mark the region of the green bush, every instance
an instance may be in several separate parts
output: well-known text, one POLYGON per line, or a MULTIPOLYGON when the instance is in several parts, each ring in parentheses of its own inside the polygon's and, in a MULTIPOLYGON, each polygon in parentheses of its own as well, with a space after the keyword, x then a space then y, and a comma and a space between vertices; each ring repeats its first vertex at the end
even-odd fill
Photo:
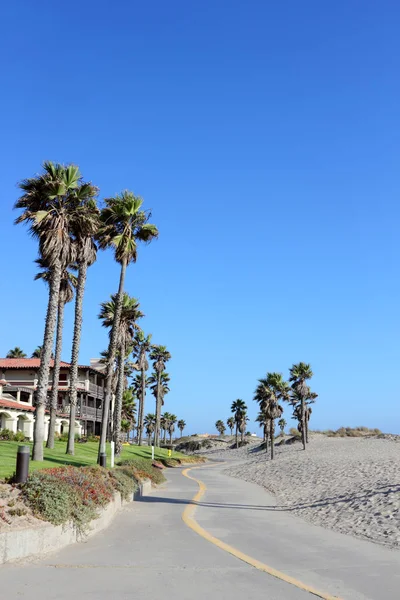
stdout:
POLYGON ((202 446, 202 442, 194 440, 188 440, 190 441, 179 443, 176 447, 176 451, 181 452, 187 452, 189 453, 201 450, 202 446))
POLYGON ((10 430, 6 428, 5 428, 1 430, 0 431, 0 440, 3 440, 8 441, 8 440, 12 441, 14 438, 14 433, 10 430))
POLYGON ((292 427, 289 431, 289 434, 294 437, 299 438, 301 437, 301 435, 297 428, 292 427))

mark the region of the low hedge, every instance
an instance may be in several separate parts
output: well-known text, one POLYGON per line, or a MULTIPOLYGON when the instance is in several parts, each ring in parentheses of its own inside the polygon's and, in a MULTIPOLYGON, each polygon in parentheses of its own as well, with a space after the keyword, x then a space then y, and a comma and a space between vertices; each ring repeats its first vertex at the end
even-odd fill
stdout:
POLYGON ((38 471, 31 474, 22 488, 23 495, 36 516, 57 525, 72 521, 79 531, 84 531, 91 520, 98 516, 98 508, 105 506, 111 501, 116 491, 121 493, 122 498, 128 499, 137 488, 137 480, 120 469, 108 470, 97 466, 85 467, 66 466, 38 471))
POLYGON ((130 459, 123 459, 117 464, 126 471, 125 472, 129 474, 139 481, 146 478, 150 479, 154 484, 160 484, 164 482, 165 478, 161 469, 153 466, 151 459, 138 457, 130 459))

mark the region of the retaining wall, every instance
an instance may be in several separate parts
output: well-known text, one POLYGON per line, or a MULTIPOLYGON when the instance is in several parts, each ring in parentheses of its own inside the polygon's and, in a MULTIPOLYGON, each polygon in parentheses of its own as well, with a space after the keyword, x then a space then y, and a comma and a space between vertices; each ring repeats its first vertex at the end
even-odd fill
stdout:
POLYGON ((56 551, 70 544, 78 542, 91 536, 105 529, 112 521, 115 515, 126 504, 150 493, 151 489, 151 480, 144 480, 134 494, 131 500, 123 501, 117 492, 114 498, 105 508, 99 510, 99 517, 91 522, 87 532, 82 536, 71 523, 56 526, 45 522, 41 525, 30 528, 8 531, 0 533, 0 564, 36 555, 40 555, 56 551))

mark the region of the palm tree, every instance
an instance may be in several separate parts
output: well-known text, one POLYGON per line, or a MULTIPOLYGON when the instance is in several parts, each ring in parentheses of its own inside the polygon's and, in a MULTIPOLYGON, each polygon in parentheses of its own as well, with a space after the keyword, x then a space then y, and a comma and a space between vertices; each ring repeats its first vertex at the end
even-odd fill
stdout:
POLYGON ((231 433, 231 437, 233 434, 233 430, 235 426, 235 421, 234 417, 229 417, 226 422, 228 427, 229 427, 231 433))
MULTIPOLYGON (((54 359, 51 396, 50 403, 50 416, 46 448, 54 449, 56 415, 58 396, 58 391, 63 332, 64 314, 65 304, 72 301, 77 282, 76 276, 66 268, 62 271, 60 286, 57 314, 56 341, 55 356, 51 354, 54 359)), ((41 279, 49 285, 51 277, 51 270, 44 259, 39 258, 35 261, 41 269, 36 275, 34 279, 37 280, 41 279)), ((42 354, 42 346, 38 346, 31 357, 41 358, 42 354)))
MULTIPOLYGON (((117 381, 115 399, 113 430, 113 439, 115 443, 115 452, 116 456, 120 455, 122 449, 120 436, 121 424, 121 416, 123 392, 125 387, 126 365, 126 358, 130 355, 132 348, 132 344, 135 331, 139 328, 136 322, 145 315, 139 310, 139 301, 128 294, 124 291, 122 302, 119 327, 117 333, 117 381)), ((110 329, 110 337, 113 328, 117 307, 117 296, 113 294, 110 301, 102 303, 99 316, 103 326, 110 329)))
POLYGON ((175 425, 177 421, 177 416, 173 414, 171 414, 169 415, 168 426, 168 431, 170 438, 170 445, 172 445, 172 437, 175 430, 175 425))
POLYGON ((58 307, 60 284, 63 269, 74 261, 74 249, 72 239, 72 223, 76 214, 76 192, 81 183, 81 175, 77 166, 71 165, 65 166, 46 161, 43 165, 43 173, 32 178, 23 180, 19 185, 23 193, 16 203, 14 207, 23 211, 16 220, 16 223, 28 222, 33 237, 38 238, 40 256, 45 260, 51 270, 48 301, 43 342, 43 349, 39 371, 35 402, 36 406, 32 458, 39 461, 43 461, 44 418, 47 396, 51 357, 58 307))
POLYGON ((294 364, 290 369, 290 377, 289 379, 292 383, 292 393, 290 401, 298 415, 299 425, 299 429, 301 433, 303 448, 305 451, 307 436, 309 414, 306 418, 307 410, 307 402, 310 403, 315 401, 317 394, 311 392, 310 387, 307 385, 306 381, 312 378, 313 374, 310 364, 301 362, 297 364, 294 364))
POLYGON ((168 412, 165 412, 160 418, 160 434, 162 430, 163 432, 163 441, 164 445, 166 443, 166 439, 167 433, 169 430, 170 420, 172 415, 168 412))
POLYGON ((278 426, 280 427, 282 437, 284 434, 284 430, 287 424, 286 420, 284 418, 280 418, 278 422, 278 426))
POLYGON ((127 190, 118 195, 105 200, 105 206, 101 213, 101 220, 102 224, 98 236, 99 248, 104 249, 113 248, 115 259, 121 267, 118 292, 116 296, 116 306, 115 315, 110 335, 105 396, 103 404, 102 425, 99 448, 99 454, 105 451, 109 411, 112 389, 112 374, 117 348, 118 333, 121 314, 126 270, 128 265, 137 261, 137 244, 141 241, 147 243, 158 237, 158 231, 155 225, 148 223, 151 213, 141 210, 143 200, 127 190))
POLYGON ((123 391, 121 418, 121 430, 126 432, 128 440, 129 442, 129 433, 134 427, 136 423, 136 404, 134 392, 133 388, 129 388, 123 391))
POLYGON ((185 421, 181 419, 181 420, 178 421, 177 426, 181 433, 181 437, 182 437, 183 431, 186 426, 186 425, 185 421))
POLYGON ((144 424, 148 438, 148 444, 150 447, 151 443, 151 437, 155 430, 155 428, 156 418, 154 414, 150 413, 145 416, 144 420, 144 424))
POLYGON ((242 422, 243 417, 245 416, 247 411, 247 407, 244 401, 240 399, 233 402, 231 408, 231 412, 234 413, 234 416, 236 428, 236 448, 238 448, 238 436, 239 428, 242 422))
POLYGON ((241 442, 243 446, 244 440, 244 435, 246 431, 247 427, 247 423, 249 420, 245 412, 244 414, 242 414, 239 425, 239 431, 241 434, 241 442))
POLYGON ((88 183, 83 183, 76 191, 76 199, 77 203, 72 230, 78 274, 76 292, 73 339, 71 355, 69 399, 70 403, 70 409, 68 439, 66 453, 74 456, 75 430, 75 423, 77 399, 78 369, 79 355, 82 325, 83 300, 87 276, 87 269, 96 262, 97 248, 93 238, 98 232, 100 224, 100 213, 95 200, 99 189, 88 183))
POLYGON ((260 427, 263 427, 263 441, 265 444, 265 449, 268 454, 268 447, 269 425, 269 419, 268 419, 263 411, 260 411, 256 419, 256 422, 258 422, 260 427))
POLYGON ((271 459, 274 459, 275 420, 283 415, 283 409, 279 402, 281 400, 289 400, 289 386, 283 379, 282 375, 278 373, 267 373, 267 378, 259 380, 259 384, 256 390, 254 398, 259 403, 261 411, 269 425, 269 434, 271 450, 271 459))
POLYGON ((42 350, 42 346, 38 346, 33 352, 31 356, 31 358, 41 358, 42 350))
POLYGON ((6 358, 26 358, 27 356, 21 348, 17 347, 14 348, 9 350, 6 356, 6 358))
POLYGON ((137 391, 139 402, 138 427, 138 446, 142 445, 142 441, 144 425, 144 412, 145 406, 146 384, 147 379, 146 374, 149 367, 147 356, 151 349, 151 334, 146 336, 142 331, 138 331, 135 336, 134 341, 134 347, 133 354, 136 361, 136 367, 140 372, 140 391, 138 388, 137 391))
POLYGON ((215 426, 217 430, 221 436, 224 434, 225 430, 225 426, 223 421, 221 420, 217 420, 215 424, 215 426))
POLYGON ((160 422, 162 402, 163 398, 162 393, 162 374, 165 368, 165 364, 171 359, 171 355, 165 346, 159 345, 153 345, 150 354, 150 358, 153 362, 153 367, 155 371, 157 380, 156 389, 156 416, 155 439, 155 445, 159 446, 160 428, 160 422))

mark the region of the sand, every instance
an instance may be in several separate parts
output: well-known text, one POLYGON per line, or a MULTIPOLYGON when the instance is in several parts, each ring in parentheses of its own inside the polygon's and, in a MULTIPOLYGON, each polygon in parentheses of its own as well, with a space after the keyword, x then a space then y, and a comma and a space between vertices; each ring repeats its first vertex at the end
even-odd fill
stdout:
POLYGON ((400 447, 399 438, 394 436, 381 439, 377 437, 359 438, 329 438, 323 435, 313 434, 305 452, 299 443, 277 447, 275 460, 271 461, 264 451, 258 451, 254 445, 242 449, 210 452, 210 458, 232 461, 226 472, 230 475, 261 485, 275 496, 277 510, 287 510, 314 524, 375 542, 394 549, 400 549, 400 447))

